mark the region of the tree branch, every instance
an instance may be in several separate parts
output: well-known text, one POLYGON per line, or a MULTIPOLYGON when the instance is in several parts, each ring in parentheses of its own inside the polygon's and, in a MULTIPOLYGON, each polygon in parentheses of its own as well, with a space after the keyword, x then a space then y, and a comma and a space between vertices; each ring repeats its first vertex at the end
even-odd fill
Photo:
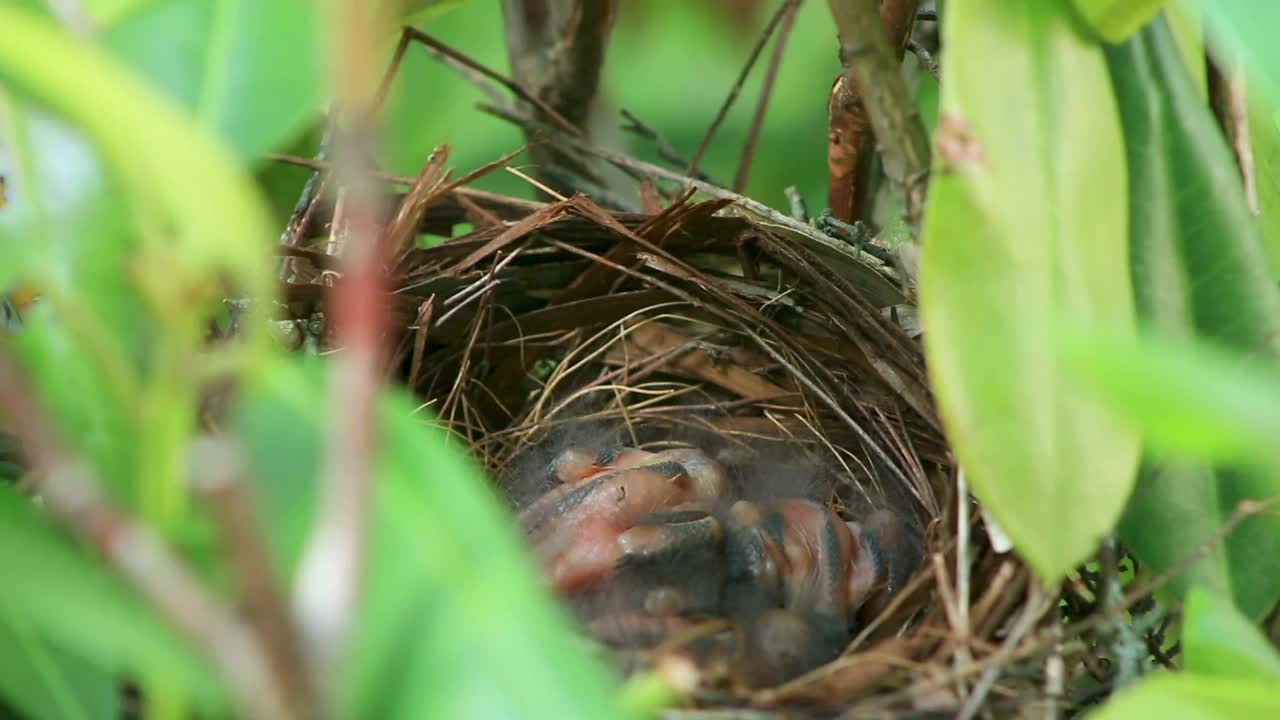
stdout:
MULTIPOLYGON (((912 97, 901 74, 900 61, 916 12, 917 0, 890 0, 885 3, 885 18, 877 12, 876 0, 828 0, 840 40, 840 55, 844 70, 832 94, 830 110, 848 115, 849 132, 860 133, 854 103, 860 103, 880 149, 886 173, 901 195, 904 219, 913 232, 917 231, 922 213, 929 158, 927 138, 912 97), (886 34, 886 24, 895 33, 892 44, 886 34)), ((860 134, 849 138, 832 138, 833 145, 839 139, 846 155, 839 158, 851 174, 866 161, 860 134)), ((851 206, 854 193, 850 191, 848 200, 851 206)))
MULTIPOLYGON (((514 80, 581 132, 586 129, 597 90, 605 53, 617 10, 617 0, 502 0, 506 43, 514 80)), ((531 158, 536 165, 559 165, 574 170, 581 163, 548 146, 536 146, 531 149, 531 158)), ((555 188, 563 192, 573 188, 555 188)))

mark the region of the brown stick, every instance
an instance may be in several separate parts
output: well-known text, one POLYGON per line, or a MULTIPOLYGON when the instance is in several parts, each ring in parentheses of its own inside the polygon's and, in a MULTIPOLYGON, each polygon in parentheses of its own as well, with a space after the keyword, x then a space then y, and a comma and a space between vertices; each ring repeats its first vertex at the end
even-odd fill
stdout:
POLYGON ((764 118, 770 96, 799 7, 800 0, 788 0, 784 7, 785 11, 781 21, 759 97, 746 138, 732 188, 735 193, 742 193, 747 183, 756 145, 763 126, 764 118))
POLYGON ((748 56, 747 60, 703 136, 698 145, 684 173, 686 175, 692 175, 696 172, 698 165, 711 141, 736 100, 747 77, 752 69, 765 45, 784 16, 791 7, 791 0, 784 0, 772 16, 748 56))
POLYGON ((340 198, 332 225, 331 246, 342 248, 342 276, 332 289, 329 305, 337 344, 344 349, 335 356, 329 390, 333 411, 315 526, 304 547, 295 587, 295 612, 318 688, 331 681, 348 644, 356 616, 368 543, 369 514, 373 493, 373 463, 377 394, 385 350, 382 345, 388 320, 383 301, 386 282, 381 264, 382 210, 371 169, 370 117, 366 107, 367 89, 375 75, 371 62, 385 29, 376 13, 358 0, 347 0, 333 6, 334 47, 342 61, 333 83, 337 110, 346 116, 334 141, 334 178, 340 198))
POLYGON ((918 0, 887 0, 877 15, 874 0, 828 0, 840 36, 843 73, 833 87, 829 102, 829 202, 834 216, 847 222, 864 218, 871 201, 868 184, 873 166, 870 157, 873 147, 869 128, 880 146, 887 175, 903 195, 904 218, 912 229, 917 229, 922 210, 929 151, 924 130, 899 68, 918 7, 918 0))

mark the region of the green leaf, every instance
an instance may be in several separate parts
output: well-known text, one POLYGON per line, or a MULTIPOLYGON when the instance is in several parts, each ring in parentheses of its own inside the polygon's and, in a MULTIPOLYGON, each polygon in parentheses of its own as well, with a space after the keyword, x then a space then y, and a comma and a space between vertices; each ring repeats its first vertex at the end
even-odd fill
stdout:
MULTIPOLYGON (((146 249, 162 255, 171 274, 188 271, 225 272, 250 296, 264 298, 272 296, 270 263, 265 260, 268 240, 273 236, 262 199, 254 194, 251 179, 190 117, 156 95, 110 56, 88 44, 77 42, 44 19, 13 6, 0 3, 0 22, 6 29, 7 41, 0 44, 0 75, 84 132, 124 183, 137 212, 154 224, 141 233, 146 249), (161 233, 155 228, 172 223, 172 232, 161 233)), ((162 300, 191 305, 191 288, 178 286, 162 300)), ((256 337, 259 330, 247 324, 246 329, 256 337)))
POLYGON ((1062 325, 1060 344, 1066 369, 1084 386, 1104 400, 1110 409, 1141 428, 1147 441, 1161 453, 1177 458, 1198 458, 1236 465, 1247 464, 1280 469, 1280 448, 1274 440, 1280 433, 1280 373, 1274 365, 1203 342, 1191 343, 1186 340, 1150 337, 1141 339, 1095 331, 1081 332, 1062 325))
POLYGON ((1280 43, 1275 42, 1274 28, 1280 27, 1280 3, 1251 0, 1214 0, 1202 3, 1211 44, 1240 58, 1244 63, 1250 84, 1258 88, 1273 109, 1280 109, 1280 43))
MULTIPOLYGON (((93 142, 120 185, 112 184, 97 205, 115 216, 110 223, 90 214, 92 228, 62 243, 49 243, 39 265, 43 291, 48 294, 46 327, 30 326, 20 337, 27 368, 51 408, 69 407, 69 413, 54 412, 59 424, 71 427, 89 418, 87 436, 99 447, 131 454, 136 463, 110 463, 90 452, 102 476, 137 487, 137 497, 145 517, 171 530, 183 511, 182 452, 193 427, 197 390, 190 359, 203 346, 201 319, 226 290, 220 280, 265 303, 272 294, 271 267, 265 250, 272 235, 263 205, 246 174, 191 118, 155 95, 113 59, 91 45, 76 42, 46 20, 11 6, 0 4, 0 23, 12 30, 9 42, 0 45, 0 75, 13 80, 15 92, 60 114, 93 142), (69 383, 59 378, 60 360, 68 360, 69 383), (68 397, 71 390, 83 391, 92 401, 68 397), (137 224, 126 228, 120 218, 126 214, 137 224)), ((234 349, 248 359, 265 345, 264 323, 247 320, 244 325, 245 346, 234 349)), ((11 255, 15 245, 7 241, 0 251, 11 255)), ((56 212, 47 200, 43 212, 56 212)))
POLYGON ((15 277, 54 297, 81 296, 90 302, 77 303, 60 322, 43 301, 24 311, 24 330, 8 340, 65 440, 78 454, 94 463, 120 499, 126 499, 125 478, 132 476, 134 451, 128 409, 136 396, 136 379, 130 366, 138 354, 144 310, 131 290, 123 252, 129 243, 122 216, 125 210, 119 187, 108 181, 97 153, 70 127, 12 95, 6 99, 0 172, 6 176, 9 203, 0 216, 0 267, 16 269, 15 277), (78 324, 80 335, 94 340, 77 344, 72 326, 78 324))
POLYGON ((159 1, 160 0, 84 0, 80 3, 89 18, 100 27, 108 28, 127 16, 159 1))
POLYGON ((1251 142, 1255 167, 1255 176, 1260 216, 1259 221, 1265 247, 1269 255, 1272 277, 1280 279, 1280 113, 1271 111, 1259 98, 1259 92, 1251 91, 1249 103, 1249 119, 1251 142))
POLYGON ((162 676, 175 686, 185 688, 207 703, 216 701, 219 696, 207 666, 127 588, 53 528, 28 499, 21 497, 11 486, 0 486, 0 577, 19 580, 8 583, 0 600, 0 626, 34 635, 104 671, 137 677, 144 673, 162 676))
MULTIPOLYGON (((1273 358, 1280 356, 1280 298, 1255 224, 1246 207, 1239 175, 1215 121, 1194 86, 1167 25, 1159 19, 1122 47, 1107 50, 1124 128, 1130 177, 1131 245, 1134 292, 1142 321, 1168 337, 1205 337, 1247 353, 1273 358)), ((1143 563, 1160 572, 1191 555, 1222 524, 1245 494, 1257 491, 1258 480, 1233 471, 1183 462, 1167 463, 1147 462, 1120 528, 1122 538, 1143 563)), ((1275 562, 1256 553, 1256 545, 1276 546, 1276 539, 1256 536, 1267 526, 1255 524, 1229 539, 1221 552, 1211 554, 1171 585, 1178 594, 1195 581, 1225 592, 1232 590, 1242 607, 1253 616, 1266 611, 1280 595, 1280 579, 1275 562)))
POLYGON ((1166 23, 1158 21, 1123 47, 1107 51, 1126 136, 1126 149, 1130 171, 1132 267, 1139 315, 1166 333, 1200 334, 1274 357, 1280 352, 1280 292, 1267 269, 1267 258, 1256 227, 1246 207, 1238 171, 1213 118, 1191 84, 1166 23))
POLYGON ((942 92, 938 150, 925 222, 920 297, 929 368, 948 434, 979 498, 1043 580, 1051 582, 1088 556, 1117 519, 1130 492, 1137 456, 1136 436, 1111 420, 1094 401, 1066 388, 1053 349, 1053 327, 1061 315, 1083 325, 1128 330, 1133 323, 1126 244, 1128 217, 1121 131, 1101 49, 1079 34, 1066 6, 1045 0, 1014 3, 982 0, 949 6, 942 38, 951 60, 942 92))
POLYGON ((307 0, 274 0, 268 3, 251 0, 166 0, 146 4, 110 27, 102 42, 196 115, 247 161, 281 145, 299 132, 315 117, 324 93, 318 55, 316 4, 307 0))
MULTIPOLYGON (((1126 516, 1124 531, 1142 546, 1139 557, 1152 567, 1169 567, 1186 559, 1217 531, 1240 499, 1264 500, 1280 496, 1280 450, 1274 441, 1280 434, 1280 374, 1274 365, 1203 343, 1189 344, 1186 339, 1141 341, 1099 333, 1073 334, 1064 328, 1062 344, 1066 365, 1084 385, 1105 401, 1116 413, 1143 430, 1151 449, 1167 464, 1154 480, 1142 483, 1132 505, 1146 509, 1148 516, 1126 516), (1211 461, 1237 471, 1212 473, 1189 460, 1211 461)), ((1275 578, 1280 575, 1280 521, 1267 515, 1248 519, 1222 542, 1214 545, 1208 558, 1194 565, 1188 573, 1191 579, 1232 597, 1241 610, 1256 618, 1274 604, 1275 578)))
POLYGON ((1165 0, 1072 0, 1075 8, 1091 29, 1109 43, 1121 43, 1150 20, 1165 4, 1165 0))
POLYGON ((7 649, 0 657, 0 696, 27 715, 34 718, 57 718, 69 720, 107 719, 120 717, 119 698, 120 692, 115 679, 111 675, 89 665, 71 655, 61 652, 40 638, 30 627, 14 622, 13 618, 0 617, 0 646, 7 649))
MULTIPOLYGON (((343 677, 343 717, 421 717, 480 718, 511 716, 562 718, 618 717, 605 673, 572 636, 565 618, 535 577, 511 519, 461 446, 424 415, 415 415, 413 403, 399 392, 383 399, 378 416, 380 445, 375 476, 376 495, 370 525, 373 535, 362 610, 354 633, 357 643, 343 677)), ((291 573, 314 517, 317 472, 325 441, 323 376, 314 364, 277 362, 245 386, 235 417, 234 430, 246 447, 264 517, 273 517, 271 539, 277 566, 291 573)))
POLYGON ((1187 593, 1184 611, 1181 640, 1186 671, 1190 672, 1245 679, 1274 682, 1280 679, 1280 656, 1260 630, 1234 607, 1230 601, 1217 594, 1194 586, 1187 593))
POLYGON ((1090 714, 1088 720, 1129 720, 1133 718, 1158 718, 1162 720, 1237 720, 1241 718, 1267 718, 1280 717, 1280 694, 1276 693, 1274 683, 1207 676, 1185 673, 1177 674, 1161 673, 1115 695, 1099 710, 1090 714))
POLYGON ((1205 50, 1204 33, 1200 0, 1167 0, 1165 14, 1186 66, 1193 79, 1194 85, 1200 97, 1207 102, 1207 65, 1205 61, 1205 50))
POLYGON ((20 280, 30 282, 34 271, 51 260, 52 247, 64 247, 95 231, 102 212, 102 199, 107 184, 98 158, 92 148, 63 123, 0 88, 0 175, 5 178, 5 200, 0 217, 0 289, 7 289, 20 280))

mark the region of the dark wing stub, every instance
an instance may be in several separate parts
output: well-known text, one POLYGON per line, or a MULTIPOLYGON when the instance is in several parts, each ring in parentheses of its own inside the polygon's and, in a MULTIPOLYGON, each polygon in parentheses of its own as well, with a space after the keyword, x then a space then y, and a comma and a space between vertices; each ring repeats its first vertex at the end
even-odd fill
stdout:
POLYGON ((551 464, 550 473, 558 484, 526 506, 519 519, 555 591, 575 606, 586 630, 601 643, 620 649, 664 647, 685 637, 699 638, 683 649, 706 663, 728 668, 732 684, 760 687, 784 682, 835 658, 847 646, 855 619, 881 611, 921 564, 921 541, 908 523, 889 510, 876 510, 857 522, 841 519, 832 509, 815 500, 797 498, 751 501, 735 498, 729 474, 719 463, 695 447, 656 451, 617 446, 597 452, 577 447, 562 452, 551 464), (710 619, 737 631, 709 635, 698 631, 710 619))

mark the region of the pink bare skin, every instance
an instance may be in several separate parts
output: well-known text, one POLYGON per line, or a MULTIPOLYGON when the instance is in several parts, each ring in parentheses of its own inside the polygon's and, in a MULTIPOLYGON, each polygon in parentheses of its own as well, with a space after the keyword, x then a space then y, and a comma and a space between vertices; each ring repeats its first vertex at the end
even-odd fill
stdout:
POLYGON ((655 465, 670 462, 679 463, 692 483, 692 496, 710 500, 720 497, 725 491, 728 481, 722 468, 696 449, 675 449, 655 453, 633 448, 624 448, 608 453, 607 460, 576 446, 565 450, 552 461, 552 473, 561 484, 548 491, 527 506, 520 514, 518 520, 526 532, 532 532, 551 518, 570 495, 601 473, 655 465))
POLYGON ((606 576, 625 552, 640 552, 642 542, 663 542, 665 537, 662 532, 648 533, 654 537, 646 540, 646 533, 633 533, 621 539, 643 516, 659 511, 677 508, 694 501, 711 499, 702 496, 703 488, 679 464, 662 464, 601 472, 581 483, 555 506, 551 517, 531 532, 536 548, 544 560, 548 576, 557 592, 569 593, 580 589, 606 576))
POLYGON ((849 579, 859 571, 861 548, 852 530, 830 509, 816 502, 805 500, 784 500, 776 506, 784 519, 782 550, 786 563, 783 579, 788 607, 821 613, 840 618, 846 617, 856 599, 851 597, 849 579))
MULTIPOLYGON (((766 538, 766 562, 776 565, 788 607, 843 618, 858 610, 874 596, 879 607, 896 593, 918 564, 917 552, 903 521, 887 510, 874 511, 863 523, 842 521, 833 510, 810 500, 785 500, 776 505, 784 520, 781 547, 766 538)), ((740 517, 751 518, 752 506, 740 502, 735 508, 740 517)))

